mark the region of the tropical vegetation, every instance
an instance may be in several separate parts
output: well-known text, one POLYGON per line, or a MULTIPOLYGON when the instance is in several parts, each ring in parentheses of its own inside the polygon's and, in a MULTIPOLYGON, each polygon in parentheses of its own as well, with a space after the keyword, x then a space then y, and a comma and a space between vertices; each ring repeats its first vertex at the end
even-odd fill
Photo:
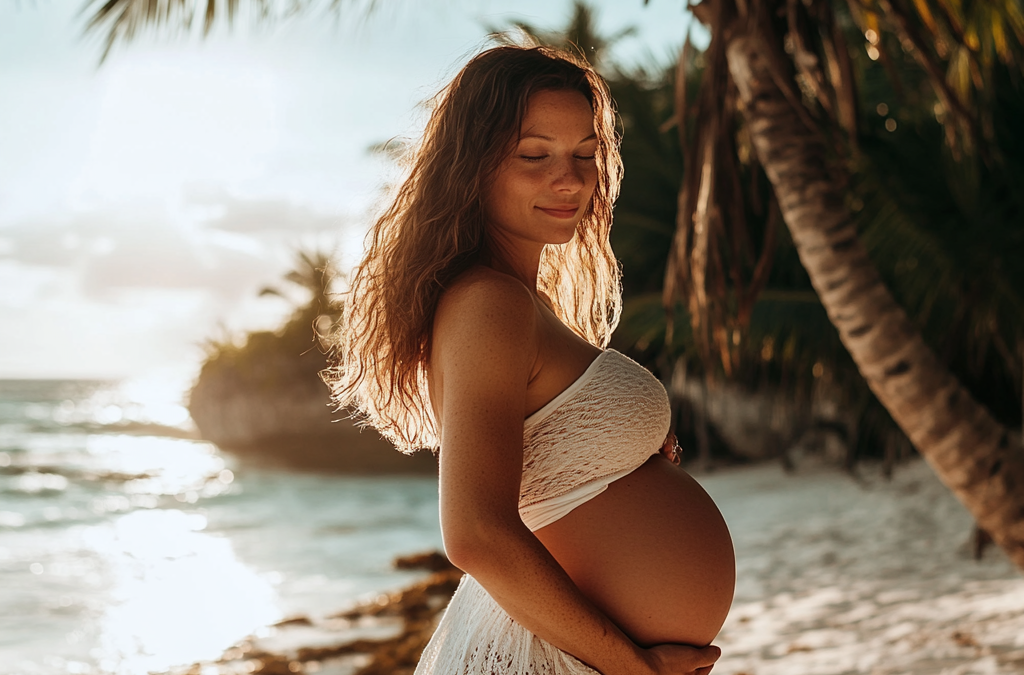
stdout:
MULTIPOLYGON (((692 116, 682 91, 677 96, 677 123, 682 130, 692 123, 693 137, 682 134, 687 170, 680 196, 680 216, 666 279, 666 298, 682 297, 689 303, 691 324, 704 354, 715 353, 728 372, 738 329, 749 323, 749 289, 757 290, 760 259, 745 254, 735 232, 745 213, 737 204, 745 178, 764 173, 804 268, 831 321, 872 392, 946 484, 1017 565, 1024 568, 1024 460, 1019 436, 993 413, 954 371, 961 357, 942 358, 925 339, 923 329, 944 324, 964 347, 960 354, 984 354, 979 345, 1003 344, 1002 373, 1020 373, 1021 352, 1007 347, 1021 344, 1020 279, 1010 269, 1020 257, 1021 208, 1012 187, 1020 184, 1022 160, 997 134, 1020 135, 1010 121, 1021 117, 1020 48, 1024 41, 1024 16, 1014 3, 963 6, 951 0, 931 6, 923 0, 908 8, 894 2, 789 2, 716 0, 702 3, 693 9, 713 34, 692 116), (873 78, 887 80, 895 107, 931 106, 935 124, 925 115, 907 115, 904 126, 945 169, 943 179, 930 184, 920 198, 947 203, 939 224, 917 219, 891 232, 868 232, 863 221, 887 215, 873 209, 861 216, 868 198, 902 207, 889 221, 914 217, 914 203, 904 204, 877 179, 887 175, 878 158, 899 162, 897 144, 880 139, 861 110, 873 78), (903 285, 903 299, 924 305, 912 320, 891 290, 892 281, 921 265, 934 265, 940 276, 926 280, 935 290, 903 285), (872 259, 863 241, 873 235, 890 248, 888 260, 872 259), (944 295, 963 298, 953 307, 936 307, 933 299, 944 295), (973 177, 979 187, 949 182, 949 174, 973 177), (964 237, 951 222, 975 234, 964 256, 964 237), (984 270, 970 263, 975 254, 989 261, 984 270), (985 202, 984 185, 994 189, 995 204, 985 202), (975 329, 962 338, 954 334, 964 323, 975 329), (979 289, 986 294, 972 303, 965 299, 979 289), (898 263, 880 274, 879 262, 898 263), (889 71, 880 76, 869 61, 889 71), (898 250, 910 242, 917 250, 898 250)), ((874 106, 889 133, 896 134, 901 120, 879 102, 874 106)), ((766 218, 762 253, 770 242, 771 218, 766 218)), ((981 375, 985 365, 975 358, 976 369, 963 375, 981 375)))
MULTIPOLYGON (((341 315, 334 301, 335 293, 332 286, 335 276, 328 254, 320 251, 310 253, 298 251, 293 269, 285 274, 284 281, 306 296, 306 300, 296 304, 290 316, 278 330, 249 332, 241 339, 233 335, 208 340, 205 346, 206 356, 199 378, 229 377, 237 381, 238 390, 267 390, 282 386, 296 380, 311 383, 319 389, 318 374, 325 366, 324 352, 327 348, 319 341, 319 336, 326 336, 341 315), (283 358, 288 362, 283 366, 278 362, 283 358)), ((261 290, 260 295, 288 298, 289 294, 279 288, 267 287, 261 290)))

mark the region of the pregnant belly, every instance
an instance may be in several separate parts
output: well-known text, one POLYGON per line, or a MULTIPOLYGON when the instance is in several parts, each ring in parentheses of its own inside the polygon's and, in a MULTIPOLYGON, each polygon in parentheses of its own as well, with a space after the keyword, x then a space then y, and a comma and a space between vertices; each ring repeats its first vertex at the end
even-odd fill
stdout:
POLYGON ((721 629, 732 601, 735 583, 735 558, 731 539, 721 513, 701 486, 689 475, 658 454, 636 470, 611 484, 606 491, 535 533, 578 586, 600 608, 640 645, 648 646, 667 642, 703 645, 710 643, 721 629))

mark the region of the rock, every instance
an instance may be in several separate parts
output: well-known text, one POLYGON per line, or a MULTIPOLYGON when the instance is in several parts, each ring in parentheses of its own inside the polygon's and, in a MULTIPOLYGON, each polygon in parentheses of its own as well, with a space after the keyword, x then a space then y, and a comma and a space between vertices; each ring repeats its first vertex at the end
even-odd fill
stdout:
POLYGON ((397 557, 394 561, 394 567, 397 569, 422 569, 436 572, 456 569, 444 554, 438 551, 429 552, 397 557))
POLYGON ((373 429, 360 429, 345 413, 332 411, 328 390, 317 374, 326 366, 325 356, 309 345, 293 345, 284 337, 271 334, 251 334, 249 344, 231 351, 226 348, 218 355, 207 360, 191 392, 188 407, 202 438, 245 460, 297 469, 362 474, 437 474, 437 460, 427 450, 408 456, 397 451, 373 429))
POLYGON ((697 417, 704 417, 732 455, 751 461, 778 459, 794 464, 807 456, 820 456, 829 463, 839 465, 847 460, 851 436, 858 422, 850 410, 838 404, 842 392, 836 387, 821 384, 808 400, 800 400, 790 393, 770 388, 754 391, 731 382, 718 382, 713 386, 706 386, 695 378, 673 377, 670 390, 673 397, 686 403, 697 417))

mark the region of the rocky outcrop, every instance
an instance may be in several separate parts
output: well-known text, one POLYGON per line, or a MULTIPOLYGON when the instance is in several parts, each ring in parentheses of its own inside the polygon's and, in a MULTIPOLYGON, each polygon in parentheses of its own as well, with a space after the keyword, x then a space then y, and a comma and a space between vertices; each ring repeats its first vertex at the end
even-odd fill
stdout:
MULTIPOLYGON (((700 378, 687 378, 683 369, 678 368, 672 373, 667 387, 674 401, 687 412, 693 426, 703 423, 721 446, 714 449, 714 453, 752 461, 779 459, 787 465, 797 462, 806 455, 815 455, 831 464, 849 464, 858 422, 857 411, 844 403, 844 392, 825 377, 816 377, 813 390, 809 396, 796 396, 793 392, 771 386, 753 390, 735 382, 717 381, 710 385, 700 378)), ((679 434, 682 440, 688 429, 683 429, 679 434)))
POLYGON ((244 347, 222 348, 207 360, 190 395, 189 410, 203 438, 246 460, 308 470, 322 470, 351 473, 436 473, 436 460, 426 450, 411 456, 398 452, 372 429, 359 429, 345 413, 332 411, 328 390, 317 374, 326 364, 325 356, 309 344, 290 340, 287 334, 253 333, 244 347))

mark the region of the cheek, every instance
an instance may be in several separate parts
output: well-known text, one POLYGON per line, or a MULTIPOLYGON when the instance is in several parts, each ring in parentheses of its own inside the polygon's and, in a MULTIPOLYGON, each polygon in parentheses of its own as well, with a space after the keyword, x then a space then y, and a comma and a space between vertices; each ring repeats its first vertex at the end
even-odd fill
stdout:
POLYGON ((485 210, 488 217, 498 223, 506 221, 510 218, 515 218, 514 214, 520 201, 517 194, 516 183, 509 175, 505 174, 497 178, 492 185, 484 202, 485 210))
POLYGON ((506 174, 502 182, 500 191, 497 195, 500 201, 510 205, 517 204, 521 206, 532 198, 545 184, 546 176, 544 172, 539 170, 531 171, 511 171, 506 174))

